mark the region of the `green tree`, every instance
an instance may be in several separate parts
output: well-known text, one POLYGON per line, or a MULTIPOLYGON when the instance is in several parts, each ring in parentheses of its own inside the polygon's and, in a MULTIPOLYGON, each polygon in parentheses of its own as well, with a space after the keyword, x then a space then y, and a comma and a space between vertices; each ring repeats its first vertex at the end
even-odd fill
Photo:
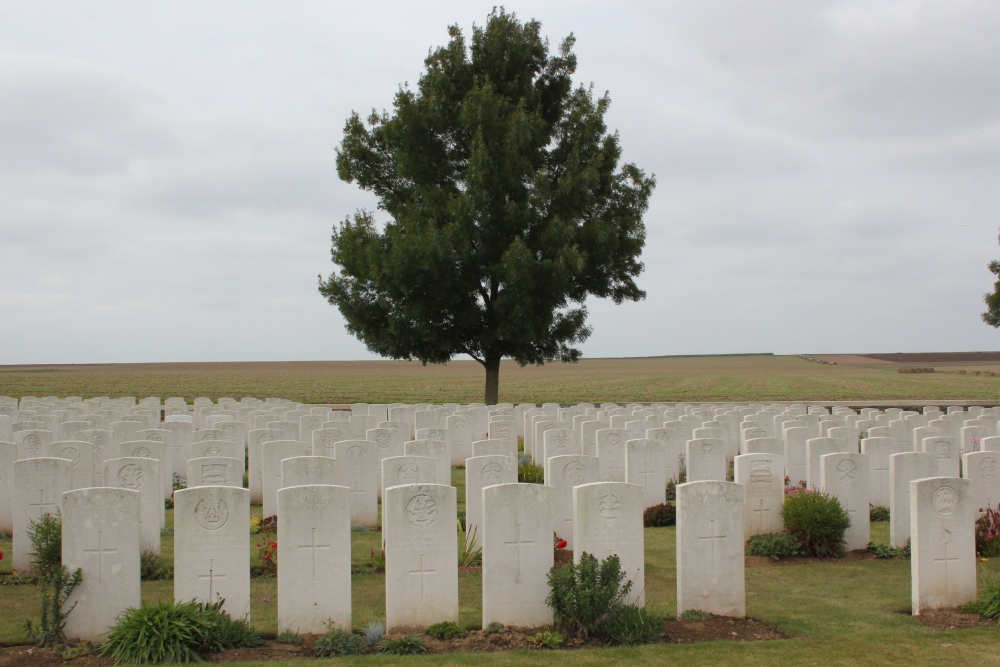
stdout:
POLYGON ((497 403, 500 360, 508 357, 522 365, 580 359, 578 344, 590 335, 584 302, 589 295, 621 302, 645 298, 633 280, 644 268, 638 259, 646 238, 642 219, 656 181, 630 162, 619 166, 621 151, 617 133, 608 133, 604 120, 611 99, 571 82, 576 65, 571 34, 551 56, 537 21, 520 22, 501 8, 489 14, 485 27, 474 26, 470 48, 457 25, 449 28, 450 43, 430 53, 415 91, 405 85, 395 94, 393 114, 372 112, 365 123, 356 111, 348 118, 336 159, 339 177, 375 194, 389 220, 381 226, 371 211, 360 210, 333 229, 331 255, 339 270, 320 282, 319 292, 342 312, 348 330, 379 356, 442 364, 458 354, 468 354, 486 368, 486 403, 497 403))
POLYGON ((994 284, 994 288, 993 292, 984 294, 984 301, 987 306, 987 311, 982 313, 981 316, 984 322, 993 327, 1000 327, 1000 261, 994 260, 988 264, 988 270, 999 278, 994 284))

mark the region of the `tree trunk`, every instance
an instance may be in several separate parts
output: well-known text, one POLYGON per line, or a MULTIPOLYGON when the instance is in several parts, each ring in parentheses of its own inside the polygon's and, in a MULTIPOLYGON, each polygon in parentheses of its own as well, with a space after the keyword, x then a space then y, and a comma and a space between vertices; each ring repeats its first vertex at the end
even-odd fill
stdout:
POLYGON ((485 400, 486 405, 496 405, 498 401, 498 389, 499 383, 500 357, 495 358, 486 358, 484 365, 486 371, 485 400))

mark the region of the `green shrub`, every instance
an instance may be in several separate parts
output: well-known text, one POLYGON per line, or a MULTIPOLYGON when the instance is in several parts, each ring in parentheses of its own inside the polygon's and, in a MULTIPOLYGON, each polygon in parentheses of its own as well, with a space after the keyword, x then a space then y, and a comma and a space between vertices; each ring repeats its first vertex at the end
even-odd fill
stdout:
POLYGON ((801 546, 798 539, 786 533, 767 533, 752 536, 748 542, 746 551, 748 556, 764 556, 776 560, 801 554, 801 546))
POLYGON ((584 551, 578 564, 571 563, 551 569, 548 576, 549 592, 545 602, 553 609, 555 623, 575 636, 586 638, 596 631, 606 616, 621 606, 632 587, 632 581, 625 581, 625 573, 621 568, 620 560, 615 554, 602 561, 584 551))
POLYGON ((141 554, 140 567, 141 565, 141 581, 152 581, 167 580, 172 578, 172 572, 160 554, 153 551, 144 549, 141 554))
POLYGON ((535 644, 543 648, 554 649, 560 648, 564 643, 565 639, 563 635, 557 632, 547 631, 537 633, 530 640, 535 644))
POLYGON ((502 634, 507 632, 506 626, 499 622, 495 621, 490 623, 487 627, 483 629, 484 636, 489 636, 495 634, 502 634))
POLYGON ((257 646, 263 642, 246 619, 234 619, 222 609, 223 601, 208 605, 192 601, 180 602, 172 601, 153 603, 125 610, 108 633, 108 641, 100 650, 101 655, 114 658, 116 663, 141 664, 201 661, 199 653, 213 653, 235 648, 247 648, 257 646))
POLYGON ((383 654, 400 655, 411 655, 425 652, 427 649, 425 642, 417 635, 410 635, 400 638, 386 639, 379 643, 378 648, 378 652, 383 654))
POLYGON ((450 621, 433 624, 425 629, 426 634, 440 641, 466 637, 469 632, 457 624, 450 621))
POLYGON ((846 547, 845 534, 851 523, 849 515, 843 508, 837 498, 824 493, 804 491, 787 496, 781 512, 786 532, 798 539, 805 554, 822 558, 843 556, 846 547))
POLYGON ((299 634, 288 629, 277 634, 275 640, 277 643, 289 645, 303 645, 304 638, 299 634))
POLYGON ((674 504, 668 503, 654 505, 645 509, 643 515, 644 526, 648 528, 651 527, 664 527, 676 525, 676 510, 674 504))
POLYGON ((49 647, 67 642, 64 631, 67 616, 76 608, 76 603, 66 609, 68 598, 82 580, 82 570, 78 567, 72 574, 64 566, 60 565, 47 571, 45 575, 39 578, 39 587, 41 608, 39 626, 35 627, 29 618, 25 623, 25 632, 40 646, 49 647))
POLYGON ((535 465, 528 463, 519 463, 518 468, 518 483, 527 483, 544 484, 544 469, 540 466, 535 465))
POLYGON ((364 637, 342 630, 336 629, 328 632, 317 639, 314 648, 314 654, 319 657, 327 657, 362 654, 368 652, 370 646, 364 637))
POLYGON ((42 514, 37 521, 29 519, 27 533, 31 544, 30 561, 33 572, 38 578, 42 579, 55 572, 61 567, 61 515, 57 510, 55 514, 47 513, 42 514))
POLYGON ((996 579, 985 579, 979 589, 978 600, 970 605, 975 613, 978 613, 985 618, 996 620, 1000 620, 1000 580, 996 579))
POLYGON ((909 558, 910 552, 909 543, 902 549, 896 548, 890 545, 878 544, 869 542, 867 546, 867 551, 873 554, 880 559, 905 558, 909 558))
POLYGON ((870 522, 886 522, 890 521, 890 511, 888 507, 879 505, 870 505, 870 522))
POLYGON ((457 512, 457 518, 463 531, 466 530, 466 513, 464 509, 458 509, 457 512))
POLYGON ((613 613, 608 615, 600 625, 598 633, 608 644, 630 646, 657 642, 664 632, 664 618, 663 618, 635 605, 622 605, 613 613))

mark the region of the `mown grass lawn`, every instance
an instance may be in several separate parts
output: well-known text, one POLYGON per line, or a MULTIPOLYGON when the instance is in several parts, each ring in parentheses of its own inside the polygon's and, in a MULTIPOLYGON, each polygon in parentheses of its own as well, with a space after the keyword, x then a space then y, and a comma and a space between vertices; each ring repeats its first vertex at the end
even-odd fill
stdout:
MULTIPOLYGON (((1000 627, 945 632, 928 629, 908 615, 910 600, 909 560, 860 561, 835 560, 791 565, 768 565, 746 569, 747 615, 777 628, 789 637, 783 640, 756 642, 716 642, 686 645, 664 644, 634 648, 595 649, 565 653, 534 651, 492 654, 446 654, 405 658, 370 656, 338 660, 336 664, 535 665, 550 667, 554 661, 572 660, 575 665, 639 664, 728 665, 903 665, 914 667, 942 665, 1000 665, 1000 627)), ((645 529, 647 603, 650 608, 670 618, 675 614, 675 528, 645 529)), ((38 617, 38 591, 34 585, 0 587, 0 645, 25 644, 24 619, 38 617)), ((356 627, 384 617, 384 576, 374 574, 356 574, 352 577, 353 619, 356 627)), ((276 633, 276 579, 254 578, 251 585, 252 622, 263 635, 272 636, 276 633)), ((470 628, 480 627, 481 579, 478 573, 460 574, 460 622, 470 628)), ((354 565, 367 563, 371 549, 379 545, 380 533, 351 533, 354 565)), ((144 600, 167 599, 172 595, 172 581, 143 583, 144 600)), ((881 544, 888 541, 888 523, 872 523, 872 540, 881 544)), ((456 469, 452 473, 462 507, 464 470, 456 469)), ((981 575, 997 575, 997 562, 980 563, 981 575)), ((163 539, 164 555, 172 555, 173 537, 163 539)), ((10 558, 0 561, 0 573, 10 573, 10 558)), ((0 550, 9 553, 10 540, 0 540, 0 550)), ((295 664, 332 664, 327 659, 295 664)), ((168 527, 172 526, 172 512, 168 512, 168 527)))

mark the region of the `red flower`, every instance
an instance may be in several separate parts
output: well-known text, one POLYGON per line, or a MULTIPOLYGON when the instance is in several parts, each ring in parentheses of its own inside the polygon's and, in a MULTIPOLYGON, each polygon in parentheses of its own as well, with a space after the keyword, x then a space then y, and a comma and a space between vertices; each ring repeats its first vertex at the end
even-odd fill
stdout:
POLYGON ((2 560, 4 556, 4 554, 1 550, 0 552, 0 560, 2 560))
POLYGON ((556 544, 556 548, 561 549, 565 548, 567 546, 568 542, 565 540, 561 540, 556 544))
POLYGON ((271 554, 269 553, 265 553, 263 557, 266 560, 271 558, 271 554))

